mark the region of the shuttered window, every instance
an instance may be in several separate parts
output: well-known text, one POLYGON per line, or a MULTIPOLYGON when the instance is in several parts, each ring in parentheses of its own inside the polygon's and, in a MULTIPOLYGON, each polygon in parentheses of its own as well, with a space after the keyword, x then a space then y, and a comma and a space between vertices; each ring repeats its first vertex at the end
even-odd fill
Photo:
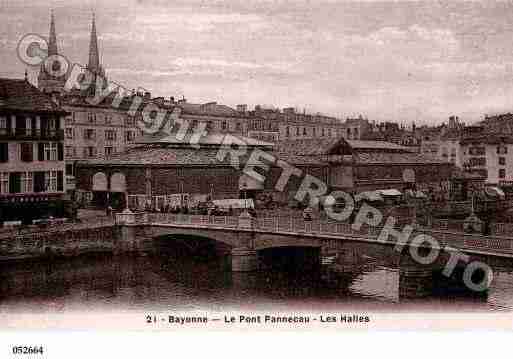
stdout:
POLYGON ((26 162, 32 162, 33 160, 33 144, 31 143, 21 143, 21 161, 26 162))
POLYGON ((9 143, 0 143, 0 162, 2 162, 4 163, 9 161, 8 144, 9 143))
POLYGON ((21 191, 21 173, 17 172, 14 172, 9 174, 9 192, 12 193, 20 193, 21 191))
POLYGON ((64 176, 63 171, 58 171, 57 176, 57 191, 63 191, 64 189, 64 176))
POLYGON ((45 148, 44 143, 38 143, 38 161, 44 161, 45 148))
POLYGON ((45 172, 34 172, 34 192, 44 192, 45 190, 45 172))
POLYGON ((58 143, 58 161, 63 161, 64 159, 64 148, 63 143, 58 143))

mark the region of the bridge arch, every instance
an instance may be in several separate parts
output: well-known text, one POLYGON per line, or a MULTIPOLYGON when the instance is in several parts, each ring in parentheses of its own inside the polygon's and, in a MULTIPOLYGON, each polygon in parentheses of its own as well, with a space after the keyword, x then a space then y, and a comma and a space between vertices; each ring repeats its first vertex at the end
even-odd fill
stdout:
POLYGON ((240 233, 234 232, 210 230, 198 228, 182 228, 166 226, 153 226, 152 228, 151 235, 154 239, 167 236, 191 236, 206 240, 210 240, 224 244, 234 248, 236 247, 240 247, 240 243, 244 241, 240 238, 240 233))

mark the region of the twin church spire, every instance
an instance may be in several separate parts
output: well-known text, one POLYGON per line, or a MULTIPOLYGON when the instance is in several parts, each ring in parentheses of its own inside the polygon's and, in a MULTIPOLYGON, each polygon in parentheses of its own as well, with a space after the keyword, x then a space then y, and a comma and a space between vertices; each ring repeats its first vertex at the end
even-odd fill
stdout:
MULTIPOLYGON (((95 14, 93 13, 90 37, 89 50, 89 57, 87 67, 88 70, 93 73, 96 81, 97 76, 105 77, 105 73, 100 61, 100 55, 98 47, 98 43, 95 19, 95 14)), ((43 65, 42 65, 38 79, 38 86, 41 91, 46 92, 62 92, 64 87, 66 76, 60 78, 56 78, 50 75, 43 65)), ((50 29, 48 40, 48 56, 57 55, 59 54, 58 49, 54 14, 51 10, 50 29)))

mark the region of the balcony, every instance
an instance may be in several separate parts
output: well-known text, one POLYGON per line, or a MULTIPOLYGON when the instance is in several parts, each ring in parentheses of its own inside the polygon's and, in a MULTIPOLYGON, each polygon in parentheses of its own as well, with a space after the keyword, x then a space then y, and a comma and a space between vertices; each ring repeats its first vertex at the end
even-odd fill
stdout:
POLYGON ((64 141, 64 130, 60 129, 56 130, 38 129, 22 129, 18 128, 14 129, 4 129, 0 129, 0 140, 17 140, 24 141, 31 140, 36 141, 40 140, 57 141, 64 141))

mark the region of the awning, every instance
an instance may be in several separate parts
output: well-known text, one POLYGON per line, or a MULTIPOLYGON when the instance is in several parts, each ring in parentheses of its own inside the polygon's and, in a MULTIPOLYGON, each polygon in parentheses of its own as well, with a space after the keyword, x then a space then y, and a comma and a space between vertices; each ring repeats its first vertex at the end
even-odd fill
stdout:
POLYGON ((402 194, 401 192, 396 189, 388 189, 386 190, 380 190, 378 191, 381 195, 386 196, 401 196, 402 194))
POLYGON ((254 203, 252 198, 244 200, 245 199, 230 199, 216 200, 212 201, 214 206, 216 206, 220 208, 228 209, 230 208, 235 209, 254 208, 254 203))
POLYGON ((356 195, 355 198, 356 201, 364 200, 373 201, 383 201, 383 199, 380 194, 376 191, 365 191, 367 192, 362 192, 356 195))
POLYGON ((485 192, 488 196, 493 197, 504 197, 505 195, 503 191, 499 188, 490 186, 491 187, 485 187, 485 192))

